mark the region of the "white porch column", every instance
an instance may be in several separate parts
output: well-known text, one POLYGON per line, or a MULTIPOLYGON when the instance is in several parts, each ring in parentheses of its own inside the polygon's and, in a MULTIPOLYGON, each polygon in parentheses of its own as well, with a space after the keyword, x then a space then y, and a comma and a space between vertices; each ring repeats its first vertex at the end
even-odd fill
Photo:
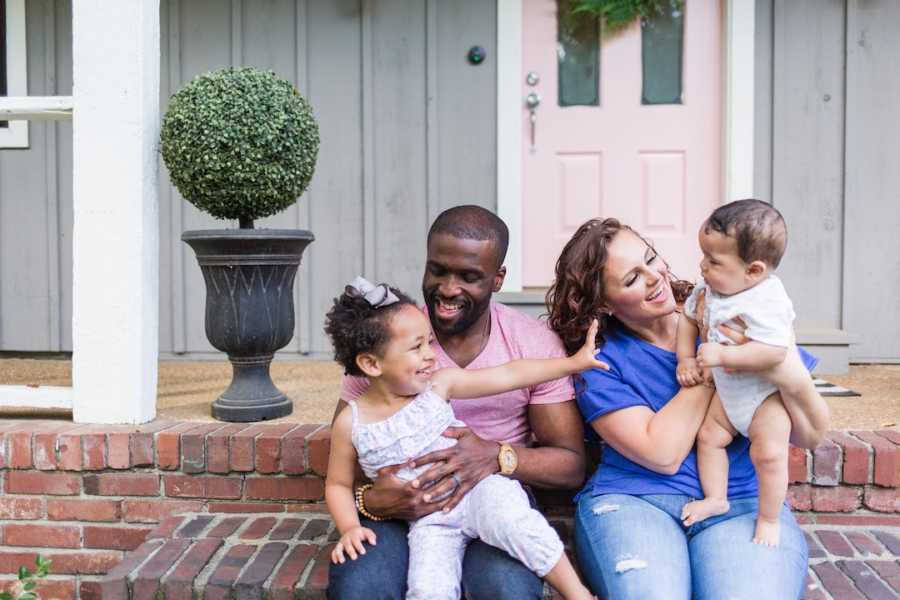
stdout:
POLYGON ((726 16, 724 41, 726 62, 725 73, 725 120, 724 143, 725 156, 724 167, 724 203, 754 197, 755 70, 755 2, 751 0, 727 0, 726 5, 726 16))
POLYGON ((159 126, 159 0, 78 0, 73 3, 73 85, 74 107, 73 133, 74 209, 73 254, 73 417, 76 422, 119 423, 141 423, 155 418, 158 348, 158 212, 157 149, 159 126))
POLYGON ((503 292, 522 292, 522 109, 524 101, 522 95, 522 0, 497 0, 497 214, 509 228, 509 248, 506 253, 506 279, 503 283, 503 292))

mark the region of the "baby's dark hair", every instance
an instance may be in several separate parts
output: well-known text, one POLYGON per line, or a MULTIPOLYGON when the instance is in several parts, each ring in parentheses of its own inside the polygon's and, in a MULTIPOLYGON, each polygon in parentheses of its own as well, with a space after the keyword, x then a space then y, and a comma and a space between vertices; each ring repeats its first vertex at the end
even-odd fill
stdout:
POLYGON ((378 308, 374 307, 353 287, 347 286, 343 294, 334 300, 333 306, 326 316, 325 331, 331 339, 334 349, 334 360, 343 366, 346 374, 356 376, 365 376, 356 363, 356 358, 359 354, 368 352, 377 353, 381 351, 389 338, 389 321, 398 310, 407 305, 415 306, 415 302, 406 294, 394 288, 388 287, 400 301, 378 308))
POLYGON ((714 231, 735 239, 737 243, 738 255, 746 264, 760 259, 772 269, 777 268, 785 251, 787 242, 787 231, 785 222, 779 211, 769 204, 756 199, 744 199, 725 204, 714 211, 704 225, 704 232, 714 231))

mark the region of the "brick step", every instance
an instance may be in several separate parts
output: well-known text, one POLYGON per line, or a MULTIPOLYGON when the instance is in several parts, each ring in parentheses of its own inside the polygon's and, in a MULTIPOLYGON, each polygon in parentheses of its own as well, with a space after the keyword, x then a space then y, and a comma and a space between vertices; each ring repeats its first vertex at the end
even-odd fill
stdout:
POLYGON ((883 600, 900 598, 900 526, 846 526, 808 524, 802 525, 809 545, 810 566, 804 600, 883 600))
MULTIPOLYGON (((139 426, 78 424, 30 419, 0 419, 0 592, 14 584, 18 566, 32 564, 37 553, 52 559, 51 575, 37 587, 42 598, 97 599, 102 577, 127 554, 139 547, 163 519, 172 515, 233 513, 248 518, 277 513, 282 518, 325 512, 324 487, 331 433, 325 425, 284 423, 238 424, 156 421, 139 426)), ((791 449, 789 504, 807 523, 875 527, 900 525, 900 431, 885 429, 876 431, 834 431, 816 452, 791 449)), ((566 540, 570 537, 573 492, 544 492, 536 494, 543 512, 566 540)))
POLYGON ((137 549, 132 551, 99 582, 103 599, 190 599, 194 597, 210 600, 230 598, 305 599, 324 599, 330 552, 337 535, 331 521, 317 513, 276 514, 263 516, 242 516, 196 513, 167 518, 137 549))
MULTIPOLYGON (((317 513, 277 514, 261 516, 195 513, 165 519, 140 547, 130 553, 99 582, 103 599, 186 599, 265 598, 273 600, 304 599, 324 599, 330 552, 338 535, 330 520, 317 513)), ((801 519, 810 550, 810 565, 804 600, 881 600, 900 597, 900 525, 868 524, 863 520, 850 525, 816 523, 814 514, 801 519)))

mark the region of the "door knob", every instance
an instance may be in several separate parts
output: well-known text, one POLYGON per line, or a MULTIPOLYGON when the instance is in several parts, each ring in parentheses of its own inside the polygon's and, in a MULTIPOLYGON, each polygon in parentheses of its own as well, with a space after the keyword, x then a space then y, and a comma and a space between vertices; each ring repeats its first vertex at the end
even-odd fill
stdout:
POLYGON ((536 113, 537 107, 540 105, 541 101, 540 95, 536 92, 532 91, 525 97, 525 104, 529 110, 530 114, 530 138, 531 144, 530 148, 531 152, 535 152, 536 122, 537 118, 536 113))

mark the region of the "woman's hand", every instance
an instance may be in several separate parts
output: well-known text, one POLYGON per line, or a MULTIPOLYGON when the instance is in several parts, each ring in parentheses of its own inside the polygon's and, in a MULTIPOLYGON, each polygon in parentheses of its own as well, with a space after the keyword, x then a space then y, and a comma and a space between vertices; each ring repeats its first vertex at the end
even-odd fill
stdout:
POLYGON ((722 365, 722 344, 706 342, 699 345, 697 352, 697 365, 702 369, 707 369, 720 366, 722 365))
POLYGON ((363 543, 365 541, 372 545, 376 545, 376 535, 371 529, 359 526, 350 529, 343 534, 333 549, 331 556, 332 561, 336 564, 342 564, 345 562, 344 553, 346 552, 351 560, 356 560, 358 556, 366 553, 363 543))
POLYGON ((366 509, 373 514, 380 517, 414 520, 418 519, 434 512, 440 508, 440 504, 425 499, 426 494, 410 482, 400 479, 396 474, 401 468, 410 467, 409 463, 387 466, 379 469, 377 477, 373 483, 373 487, 367 490, 364 500, 366 509))
MULTIPOLYGON (((736 317, 734 320, 743 330, 734 329, 724 324, 719 325, 717 329, 721 335, 723 335, 729 339, 737 345, 744 345, 752 340, 743 333, 746 328, 746 324, 741 317, 736 317)), ((740 369, 727 368, 723 370, 728 374, 739 372, 740 369)))
POLYGON ((414 465, 434 463, 432 467, 411 483, 417 488, 425 491, 423 498, 426 502, 441 502, 441 509, 448 512, 454 508, 465 495, 469 491, 484 478, 499 471, 499 443, 485 440, 467 428, 449 427, 442 435, 457 439, 457 444, 449 448, 432 452, 415 460, 414 465))
MULTIPOLYGON (((786 381, 778 376, 789 371, 792 367, 795 372, 805 369, 798 353, 795 349, 788 354, 784 362, 769 373, 770 380, 779 386, 782 396, 782 400, 791 418, 792 426, 790 443, 798 447, 814 450, 821 442, 830 427, 830 409, 827 403, 816 390, 811 377, 793 377, 786 381), (790 380, 800 383, 797 385, 790 385, 790 380)), ((719 327, 720 332, 737 344, 747 343, 751 340, 742 333, 724 326, 719 327)), ((746 324, 736 319, 743 328, 746 324)))
POLYGON ((609 371, 609 365, 602 361, 597 360, 595 356, 596 352, 596 346, 595 342, 599 327, 598 319, 593 319, 586 336, 584 344, 572 358, 579 365, 578 372, 596 368, 609 371))

